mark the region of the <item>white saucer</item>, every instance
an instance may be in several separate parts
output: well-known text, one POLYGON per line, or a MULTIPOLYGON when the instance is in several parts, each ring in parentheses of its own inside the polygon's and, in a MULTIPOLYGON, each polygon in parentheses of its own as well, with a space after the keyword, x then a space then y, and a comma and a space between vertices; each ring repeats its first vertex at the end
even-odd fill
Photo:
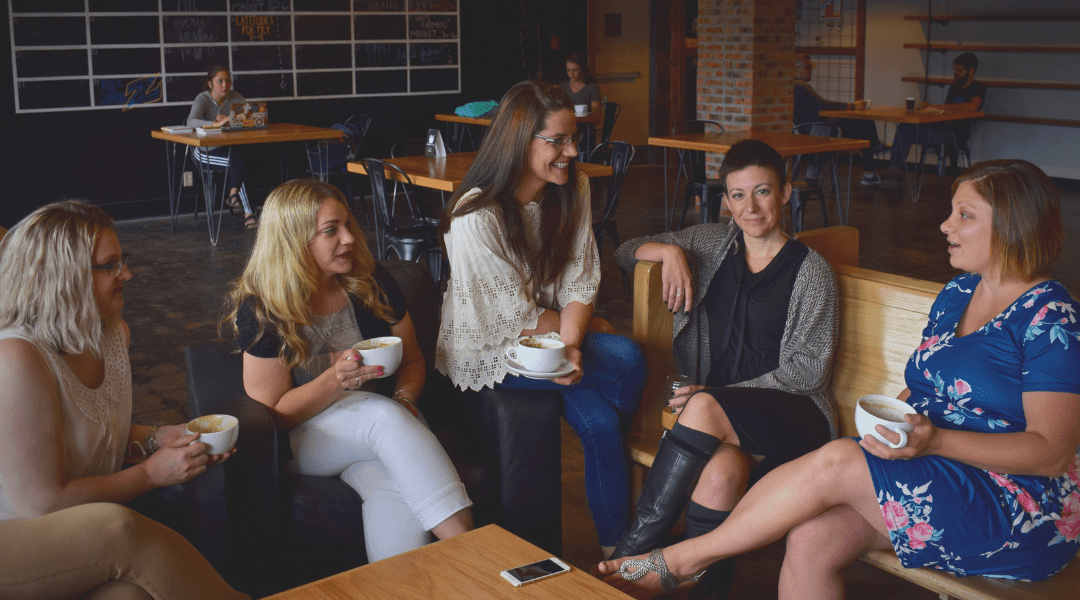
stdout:
POLYGON ((573 367, 569 360, 564 359, 555 371, 548 373, 529 371, 513 359, 507 358, 506 363, 508 370, 517 375, 533 379, 546 380, 553 379, 567 375, 573 372, 573 367))
POLYGON ((591 111, 586 111, 588 112, 580 113, 576 113, 575 111, 575 117, 582 117, 591 115, 591 111))

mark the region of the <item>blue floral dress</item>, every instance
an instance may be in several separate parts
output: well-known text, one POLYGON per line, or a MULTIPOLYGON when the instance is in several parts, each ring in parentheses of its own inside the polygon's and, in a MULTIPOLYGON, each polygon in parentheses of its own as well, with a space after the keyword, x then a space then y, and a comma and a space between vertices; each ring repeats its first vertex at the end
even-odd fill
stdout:
MULTIPOLYGON (((910 460, 884 461, 865 453, 878 500, 895 552, 906 568, 926 566, 955 573, 1030 580, 1045 579, 1062 569, 1080 550, 1080 452, 1074 458, 1066 474, 1055 478, 995 473, 939 456, 925 456, 910 460)), ((940 428, 992 433, 1020 432, 1026 429, 1021 393, 1031 391, 1080 393, 1080 331, 1076 311, 1078 304, 1060 283, 1053 281, 1038 284, 980 329, 962 337, 955 336, 956 327, 981 277, 968 273, 951 280, 935 300, 921 344, 909 360, 905 375, 911 394, 908 401, 940 428)))

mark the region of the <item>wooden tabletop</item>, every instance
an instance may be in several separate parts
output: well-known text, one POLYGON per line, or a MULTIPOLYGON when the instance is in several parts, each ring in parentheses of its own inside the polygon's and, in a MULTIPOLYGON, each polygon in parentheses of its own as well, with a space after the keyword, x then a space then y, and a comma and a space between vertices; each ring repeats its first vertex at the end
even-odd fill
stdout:
POLYGON ((862 110, 834 110, 820 111, 819 115, 823 117, 883 121, 913 124, 924 124, 978 118, 983 117, 984 113, 976 111, 946 111, 940 114, 928 113, 908 110, 904 107, 894 106, 883 106, 862 110))
POLYGON ((800 135, 784 132, 770 132, 751 130, 719 133, 714 132, 691 134, 684 134, 648 137, 648 145, 718 153, 726 153, 734 143, 746 139, 757 139, 765 142, 775 149, 783 156, 862 149, 869 147, 870 141, 844 138, 833 138, 818 136, 800 135))
POLYGON ((390 599, 491 600, 499 599, 530 600, 574 598, 588 600, 625 600, 630 597, 576 568, 567 573, 515 588, 500 576, 501 571, 547 558, 550 554, 495 525, 485 527, 272 596, 271 600, 343 600, 357 598, 376 600, 390 599))
MULTIPOLYGON (((460 123, 486 126, 490 126, 492 121, 488 118, 479 118, 465 117, 454 114, 439 113, 434 116, 437 121, 460 123)), ((597 124, 602 122, 602 112, 595 112, 582 116, 576 116, 576 123, 597 124)))
MULTIPOLYGON (((386 159, 384 160, 403 169, 416 185, 444 191, 453 192, 459 188, 466 174, 476 157, 476 152, 450 153, 444 158, 429 158, 425 156, 415 156, 386 159)), ((612 176, 613 171, 610 166, 598 165, 578 161, 575 168, 583 172, 591 178, 612 176)), ((358 162, 350 162, 347 166, 349 172, 366 175, 367 173, 362 164, 358 162)), ((385 174, 393 180, 404 181, 396 171, 389 171, 385 174)))
POLYGON ((209 134, 187 133, 178 134, 155 130, 151 132, 151 137, 198 147, 221 146, 332 139, 343 139, 344 133, 338 130, 304 125, 273 123, 266 129, 209 134))

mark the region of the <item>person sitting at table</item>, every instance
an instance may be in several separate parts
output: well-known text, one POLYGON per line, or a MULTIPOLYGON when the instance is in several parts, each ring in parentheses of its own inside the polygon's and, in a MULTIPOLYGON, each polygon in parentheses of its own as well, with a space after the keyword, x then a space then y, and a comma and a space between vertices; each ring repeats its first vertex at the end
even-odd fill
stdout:
POLYGON ((573 52, 566 56, 566 72, 569 79, 559 84, 570 96, 573 105, 588 105, 590 113, 598 113, 601 109, 602 95, 598 86, 593 80, 589 73, 584 54, 573 52))
POLYGON ((231 324, 243 353, 243 386, 250 397, 268 406, 280 427, 290 427, 289 440, 293 458, 286 467, 300 474, 340 478, 362 497, 365 547, 369 561, 376 561, 425 545, 432 536, 445 539, 472 529, 471 502, 447 454, 415 407, 426 380, 426 368, 402 294, 391 274, 374 260, 342 193, 332 185, 307 178, 284 183, 269 194, 249 262, 228 292, 225 322, 231 324), (364 364, 354 346, 365 339, 397 336, 403 345, 403 356, 396 372, 384 374, 384 365, 364 364), (378 391, 379 378, 393 376, 389 398, 378 391))
POLYGON ((511 87, 503 97, 477 155, 439 226, 450 265, 450 277, 443 300, 435 366, 458 387, 476 390, 488 387, 560 391, 565 418, 581 439, 584 452, 586 493, 600 544, 607 557, 626 528, 629 510, 629 482, 625 434, 640 402, 646 367, 643 353, 633 341, 617 334, 607 321, 592 316, 600 279, 600 262, 591 225, 589 178, 575 171, 577 128, 571 100, 562 88, 525 80, 511 87), (509 367, 506 353, 522 335, 559 339, 566 345, 561 376, 533 378, 509 367))
MULTIPOLYGON (((1061 284, 1045 275, 1062 248, 1063 232, 1059 197, 1051 181, 1038 167, 1020 159, 980 162, 965 170, 953 185, 952 212, 941 228, 949 245, 950 265, 965 272, 946 284, 933 304, 920 344, 910 356, 905 374, 907 387, 897 396, 919 411, 904 417, 912 427, 905 447, 893 450, 868 434, 862 440, 842 439, 774 470, 750 489, 725 523, 709 534, 633 559, 602 563, 599 569, 608 582, 642 599, 669 589, 718 559, 756 549, 787 535, 787 550, 780 576, 779 598, 835 598, 843 596, 842 569, 871 549, 892 549, 906 569, 927 566, 959 574, 1039 581, 1055 574, 1075 558, 1080 544, 1080 325, 1076 318, 1078 303, 1061 284)), ((879 425, 876 432, 897 444, 901 437, 879 425)))
MULTIPOLYGON (((244 97, 231 88, 232 82, 228 68, 223 65, 213 65, 208 70, 203 91, 195 98, 188 116, 186 124, 192 127, 218 127, 228 124, 232 105, 246 102, 244 97)), ((208 164, 212 170, 223 171, 227 168, 229 176, 229 195, 225 203, 231 208, 244 208, 244 227, 250 230, 257 229, 257 222, 243 182, 244 166, 243 152, 239 147, 229 146, 213 146, 203 149, 197 147, 193 149, 196 159, 202 164, 208 164)))
MULTIPOLYGON (((958 120, 950 124, 935 124, 925 125, 918 128, 918 138, 916 142, 916 126, 911 124, 899 124, 894 135, 888 169, 881 174, 881 188, 886 189, 900 189, 904 187, 906 176, 906 160, 911 146, 915 143, 926 145, 955 145, 959 148, 966 148, 972 127, 969 120, 958 120)), ((982 107, 987 91, 986 85, 974 78, 978 65, 978 58, 970 52, 958 55, 953 62, 954 79, 948 89, 944 104, 934 105, 924 102, 916 106, 916 111, 932 107, 947 111, 977 111, 982 107)))
MULTIPOLYGON (((681 416, 673 429, 662 439, 638 502, 632 526, 617 546, 612 558, 630 556, 655 549, 667 536, 685 507, 686 538, 703 536, 724 521, 751 484, 773 468, 817 448, 836 437, 836 407, 828 391, 830 367, 837 337, 838 299, 834 274, 824 258, 782 230, 784 207, 791 193, 782 156, 760 140, 743 140, 731 146, 718 172, 727 189, 722 201, 732 215, 731 223, 711 223, 628 241, 619 246, 614 257, 623 269, 633 270, 638 259, 662 263, 663 296, 674 315, 672 349, 676 369, 696 383, 678 389, 669 406, 681 416)), ((708 589, 714 598, 725 598, 732 582, 733 560, 710 567, 708 589)))
POLYGON ((807 123, 826 121, 837 124, 841 129, 843 138, 864 139, 871 143, 870 147, 863 149, 862 165, 864 173, 861 183, 865 185, 871 185, 881 182, 874 170, 875 160, 874 155, 882 149, 875 123, 869 120, 855 119, 826 119, 820 116, 819 112, 825 110, 865 110, 867 103, 866 99, 853 102, 842 102, 829 100, 818 94, 810 84, 814 64, 808 54, 797 54, 794 68, 794 112, 793 121, 796 126, 807 123))
POLYGON ((165 597, 238 597, 193 547, 165 526, 144 524, 139 530, 147 549, 158 548, 170 562, 152 566, 129 554, 115 556, 129 568, 120 573, 80 572, 87 563, 107 564, 113 547, 71 547, 76 535, 70 520, 41 518, 89 503, 127 503, 155 489, 187 482, 230 455, 208 456, 198 434, 186 434, 185 425, 132 425, 132 383, 128 353, 131 333, 121 315, 123 286, 132 276, 111 219, 98 207, 79 201, 63 201, 41 207, 19 222, 0 242, 0 410, 0 520, 2 535, 0 590, 31 590, 35 597, 80 596, 118 576, 165 597), (8 568, 37 551, 50 562, 40 581, 30 582, 26 570, 8 568), (150 453, 145 460, 122 470, 126 452, 137 444, 150 453), (184 587, 177 590, 173 575, 183 575, 184 587), (14 543, 15 538, 35 540, 28 545, 14 543))

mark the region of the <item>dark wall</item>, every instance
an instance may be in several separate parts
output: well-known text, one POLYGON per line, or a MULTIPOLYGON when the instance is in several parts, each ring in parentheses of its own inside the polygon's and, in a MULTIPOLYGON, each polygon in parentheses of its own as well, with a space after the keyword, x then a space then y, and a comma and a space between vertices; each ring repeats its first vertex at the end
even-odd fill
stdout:
MULTIPOLYGON (((15 114, 11 51, 10 44, 0 44, 0 113, 2 120, 4 159, 0 161, 3 192, 0 202, 0 224, 9 227, 38 206, 64 197, 85 198, 102 205, 115 219, 168 214, 168 198, 165 182, 165 143, 151 138, 149 132, 163 125, 184 123, 188 106, 145 106, 126 111, 119 109, 15 114)), ((385 158, 394 142, 422 136, 428 128, 436 126, 433 116, 474 100, 497 100, 510 85, 544 70, 545 79, 562 71, 561 54, 568 48, 586 48, 586 0, 554 0, 550 2, 517 2, 502 0, 460 0, 462 90, 461 94, 271 102, 271 121, 328 126, 360 112, 373 116, 373 122, 361 153, 385 158), (550 37, 557 36, 561 50, 550 51, 550 37)), ((246 182, 258 202, 269 192, 271 167, 277 179, 277 148, 253 146, 248 158, 246 182)), ((302 144, 292 144, 291 177, 300 175, 305 164, 302 144)), ((6 1, 0 9, 5 24, 9 21, 6 1)), ((237 81, 237 91, 243 93, 242 79, 237 81)))

